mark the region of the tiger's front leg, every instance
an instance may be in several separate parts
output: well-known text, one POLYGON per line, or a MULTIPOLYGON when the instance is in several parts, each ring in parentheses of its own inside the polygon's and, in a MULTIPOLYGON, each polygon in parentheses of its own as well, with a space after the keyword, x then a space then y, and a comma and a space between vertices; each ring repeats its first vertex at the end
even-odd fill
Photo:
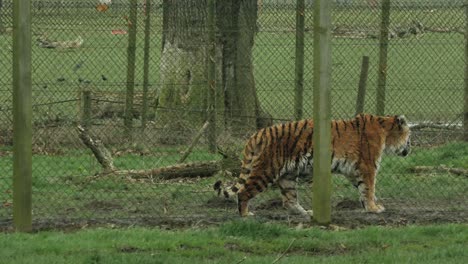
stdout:
POLYGON ((306 219, 310 221, 312 214, 313 214, 311 210, 305 210, 299 203, 298 199, 297 184, 297 180, 295 175, 286 174, 282 178, 278 180, 278 186, 280 187, 283 201, 283 207, 289 211, 289 213, 296 215, 300 215, 306 219))
POLYGON ((360 200, 364 207, 367 212, 378 213, 385 211, 384 206, 376 203, 375 188, 375 182, 376 172, 374 171, 369 172, 361 173, 361 177, 357 179, 356 185, 360 193, 360 200))

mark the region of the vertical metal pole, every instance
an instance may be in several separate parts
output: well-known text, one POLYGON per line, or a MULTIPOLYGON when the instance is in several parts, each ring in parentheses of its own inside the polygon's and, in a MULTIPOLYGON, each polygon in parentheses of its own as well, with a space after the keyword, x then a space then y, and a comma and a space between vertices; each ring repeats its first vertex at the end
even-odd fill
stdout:
POLYGON ((141 114, 142 122, 142 129, 144 130, 146 127, 148 111, 148 94, 149 76, 150 44, 150 31, 151 23, 150 25, 151 5, 151 0, 145 0, 146 6, 145 13, 146 17, 145 18, 145 26, 144 33, 145 37, 144 41, 143 76, 143 98, 141 114))
POLYGON ((32 216, 31 212, 32 208, 32 96, 31 63, 31 0, 15 0, 13 3, 13 134, 13 219, 15 230, 22 232, 27 232, 32 230, 32 216))
POLYGON ((210 152, 216 152, 216 137, 217 139, 216 130, 216 69, 215 59, 216 55, 216 45, 215 32, 216 28, 215 21, 215 12, 216 8, 215 3, 216 0, 208 0, 208 25, 209 29, 208 54, 208 93, 209 97, 208 104, 208 117, 209 125, 208 136, 209 148, 210 152))
POLYGON ((468 142, 468 1, 465 1, 465 81, 465 85, 464 106, 464 117, 463 121, 464 133, 464 141, 468 142))
POLYGON ((312 207, 314 211, 314 220, 320 224, 329 224, 331 220, 331 151, 330 147, 331 143, 331 108, 330 104, 331 82, 331 1, 327 0, 315 0, 314 5, 314 86, 314 127, 313 142, 314 148, 313 177, 314 178, 312 207))
POLYGON ((126 99, 124 119, 125 132, 128 138, 131 140, 131 135, 133 123, 133 111, 134 89, 135 67, 136 38, 137 26, 137 0, 129 0, 130 6, 130 14, 128 22, 129 34, 128 38, 127 57, 127 68, 126 99))
POLYGON ((303 113, 303 87, 304 65, 304 35, 305 27, 304 23, 305 7, 304 0, 297 0, 296 5, 296 38, 295 61, 295 119, 298 120, 302 119, 303 113))
POLYGON ((377 115, 385 115, 385 102, 386 88, 387 68, 388 41, 390 18, 390 0, 382 0, 381 24, 380 33, 380 38, 379 59, 378 78, 377 87, 376 110, 377 115))
POLYGON ((362 56, 362 61, 360 77, 359 83, 358 90, 356 105, 356 111, 355 115, 359 115, 358 114, 363 112, 364 110, 366 87, 368 74, 369 64, 369 57, 367 56, 362 56))

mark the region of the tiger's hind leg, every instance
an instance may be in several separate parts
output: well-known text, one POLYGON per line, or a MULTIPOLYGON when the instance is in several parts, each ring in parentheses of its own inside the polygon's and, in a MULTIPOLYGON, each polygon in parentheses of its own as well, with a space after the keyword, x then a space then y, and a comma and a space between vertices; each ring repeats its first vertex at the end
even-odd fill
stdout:
POLYGON ((254 214, 250 212, 249 213, 248 206, 249 200, 254 196, 251 191, 248 190, 250 189, 245 188, 244 189, 238 192, 238 207, 239 213, 241 217, 251 216, 254 214))
POLYGON ((238 191, 238 206, 239 214, 243 217, 253 215, 253 213, 249 212, 248 208, 248 204, 251 199, 255 197, 258 193, 263 192, 268 186, 268 176, 265 176, 263 172, 252 171, 248 179, 243 186, 238 191))
POLYGON ((298 214, 308 219, 312 216, 312 211, 308 211, 303 208, 298 201, 297 186, 297 181, 296 177, 289 174, 282 176, 278 181, 278 185, 281 191, 283 202, 283 206, 292 214, 298 214))

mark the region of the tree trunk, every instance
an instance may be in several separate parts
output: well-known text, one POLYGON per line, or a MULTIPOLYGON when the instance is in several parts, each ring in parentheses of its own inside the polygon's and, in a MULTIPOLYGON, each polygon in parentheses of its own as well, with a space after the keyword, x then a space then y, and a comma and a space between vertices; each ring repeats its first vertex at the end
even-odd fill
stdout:
POLYGON ((257 0, 232 0, 220 2, 217 8, 218 18, 218 26, 221 32, 221 37, 220 41, 222 48, 222 86, 224 93, 225 121, 227 126, 241 132, 254 129, 268 125, 272 121, 264 121, 269 118, 261 109, 257 96, 253 71, 253 60, 252 53, 257 26, 257 13, 258 9, 257 0))
MULTIPOLYGON (((163 42, 160 68, 161 80, 157 116, 159 121, 171 131, 172 137, 175 130, 181 138, 185 138, 184 131, 191 126, 198 127, 206 121, 208 93, 207 71, 208 43, 207 0, 164 0, 163 23, 163 42)), ((217 27, 219 31, 217 35, 216 68, 217 75, 216 110, 219 125, 224 124, 236 131, 253 130, 259 126, 263 126, 262 112, 257 97, 253 72, 252 52, 256 30, 257 12, 257 0, 230 0, 228 1, 217 1, 216 15, 217 27), (224 112, 224 120, 220 114, 224 112)))
POLYGON ((167 127, 168 131, 177 132, 182 138, 189 122, 197 125, 203 121, 206 116, 203 110, 206 109, 207 92, 206 67, 207 45, 207 5, 206 0, 165 0, 163 4, 164 11, 163 16, 163 40, 161 61, 160 65, 161 85, 159 92, 159 102, 157 116, 159 121, 167 127))

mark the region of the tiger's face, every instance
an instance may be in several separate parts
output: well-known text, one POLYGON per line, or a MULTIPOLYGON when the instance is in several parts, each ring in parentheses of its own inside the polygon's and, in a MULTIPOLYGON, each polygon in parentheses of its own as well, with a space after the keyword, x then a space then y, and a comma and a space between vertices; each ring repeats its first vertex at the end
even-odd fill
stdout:
POLYGON ((385 127, 387 131, 387 136, 385 146, 385 152, 395 154, 399 156, 405 156, 409 155, 411 148, 410 136, 411 132, 407 121, 405 117, 401 115, 402 116, 397 116, 389 117, 388 122, 385 127))

